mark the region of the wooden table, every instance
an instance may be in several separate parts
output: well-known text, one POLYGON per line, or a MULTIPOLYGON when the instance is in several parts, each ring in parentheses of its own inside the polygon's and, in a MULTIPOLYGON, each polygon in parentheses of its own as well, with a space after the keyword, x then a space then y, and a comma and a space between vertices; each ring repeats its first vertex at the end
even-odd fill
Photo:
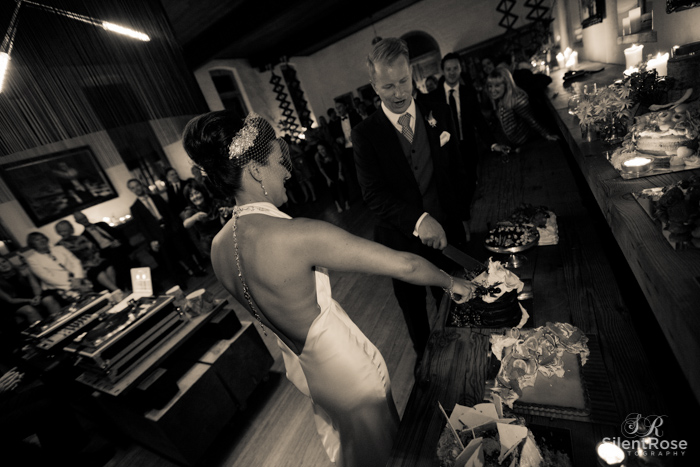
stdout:
MULTIPOLYGON (((638 189, 667 184, 691 174, 687 172, 631 181, 623 181, 605 158, 599 143, 588 144, 581 141, 579 129, 567 112, 568 90, 563 87, 560 73, 553 74, 550 95, 558 124, 575 157, 572 162, 556 143, 537 142, 527 147, 520 156, 511 156, 508 163, 502 164, 497 156, 487 156, 481 165, 480 182, 481 195, 472 208, 472 239, 468 253, 482 261, 489 256, 482 243, 485 233, 496 221, 507 218, 521 202, 548 206, 558 217, 560 240, 558 245, 537 247, 525 253, 529 260, 525 266, 514 271, 523 279, 531 279, 533 291, 532 312, 535 328, 549 321, 571 323, 590 337, 589 346, 599 361, 596 368, 583 369, 587 387, 599 389, 602 396, 592 402, 592 414, 587 420, 526 415, 526 423, 570 430, 573 462, 577 466, 596 465, 595 444, 605 437, 621 436, 620 425, 630 413, 667 414, 669 401, 663 397, 660 384, 644 355, 646 343, 641 342, 633 326, 634 312, 623 299, 616 282, 637 279, 672 345, 690 380, 700 379, 694 359, 698 356, 697 313, 700 291, 694 277, 700 276, 699 251, 675 252, 640 206, 625 194, 638 189), (605 242, 614 241, 600 236, 591 213, 576 183, 576 171, 582 172, 601 210, 633 271, 635 277, 618 277, 605 250, 605 242)), ((398 437, 388 467, 437 466, 436 445, 446 421, 438 409, 438 400, 448 412, 457 403, 470 406, 483 401, 491 330, 444 327, 448 304, 442 301, 423 363, 404 413, 398 437)), ((611 82, 623 71, 621 67, 605 66, 605 71, 591 76, 590 81, 611 82)), ((598 69, 601 64, 583 64, 598 69)), ((673 459, 662 465, 672 465, 673 459)))
MULTIPOLYGON (((608 150, 600 141, 583 142, 576 118, 568 114, 567 105, 568 99, 573 91, 571 86, 563 86, 562 71, 552 73, 553 83, 549 86, 550 103, 558 125, 568 144, 577 165, 608 223, 611 230, 650 306, 696 397, 700 402, 700 366, 697 362, 700 355, 700 266, 700 249, 675 251, 663 236, 659 224, 652 221, 639 205, 629 194, 647 188, 666 186, 700 173, 698 169, 630 180, 623 180, 606 159, 608 150)), ((598 63, 583 63, 581 68, 593 70, 605 66, 604 72, 587 76, 580 83, 593 82, 609 84, 622 77, 624 66, 598 63)))

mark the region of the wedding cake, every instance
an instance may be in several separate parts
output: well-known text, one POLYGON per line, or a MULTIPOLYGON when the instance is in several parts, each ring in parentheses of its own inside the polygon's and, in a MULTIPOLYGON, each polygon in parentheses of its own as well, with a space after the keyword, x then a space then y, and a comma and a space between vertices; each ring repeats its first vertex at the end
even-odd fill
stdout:
POLYGON ((524 285, 514 273, 504 268, 500 262, 489 259, 487 270, 475 277, 472 282, 478 286, 474 297, 465 303, 458 305, 448 319, 447 326, 465 327, 471 325, 487 327, 518 327, 524 325, 529 316, 519 303, 517 298, 524 285))

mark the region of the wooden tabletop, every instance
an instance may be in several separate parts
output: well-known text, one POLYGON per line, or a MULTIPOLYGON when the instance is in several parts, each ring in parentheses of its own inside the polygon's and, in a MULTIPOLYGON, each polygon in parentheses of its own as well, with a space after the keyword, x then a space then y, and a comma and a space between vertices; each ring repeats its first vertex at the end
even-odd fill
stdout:
MULTIPOLYGON (((570 85, 564 86, 563 72, 559 71, 551 74, 553 81, 549 88, 550 103, 560 129, 566 139, 576 162, 648 302, 696 397, 700 402, 700 366, 698 362, 700 351, 700 249, 675 251, 662 234, 661 226, 650 218, 630 194, 648 188, 668 186, 678 181, 700 173, 698 169, 652 176, 631 180, 623 180, 608 161, 607 156, 610 150, 599 141, 589 143, 582 140, 577 120, 567 112, 567 101, 574 89, 570 85)), ((597 82, 599 86, 610 84, 621 77, 624 67, 608 64, 584 63, 583 68, 593 69, 606 68, 603 72, 584 77, 579 83, 597 82)))
MULTIPOLYGON (((511 155, 505 164, 498 155, 486 155, 480 164, 478 197, 472 208, 472 238, 467 253, 482 261, 491 255, 483 246, 483 239, 490 226, 507 217, 522 203, 548 206, 557 216, 560 240, 557 245, 536 247, 525 252, 529 262, 514 271, 521 279, 532 281, 533 298, 529 305, 534 327, 545 325, 548 321, 572 323, 590 337, 591 361, 583 367, 585 383, 591 392, 592 413, 587 417, 571 417, 524 415, 527 423, 571 432, 571 453, 575 467, 596 465, 595 444, 605 437, 621 436, 620 425, 630 413, 669 414, 668 399, 662 396, 661 381, 652 377, 644 351, 649 344, 641 341, 633 326, 635 310, 625 303, 617 281, 638 280, 659 320, 675 339, 674 350, 683 344, 692 350, 686 356, 680 351, 679 361, 690 364, 688 376, 698 367, 690 361, 697 356, 697 313, 691 313, 693 300, 700 304, 700 288, 691 282, 700 274, 699 251, 675 252, 636 201, 624 195, 641 187, 660 186, 689 175, 685 172, 629 181, 622 180, 607 160, 599 143, 582 143, 578 126, 567 113, 568 89, 562 86, 561 74, 554 74, 550 94, 552 106, 557 112, 556 122, 575 156, 573 163, 557 143, 539 141, 526 145, 520 155, 511 155), (583 173, 614 236, 602 237, 597 229, 576 180, 578 169, 583 173), (620 277, 604 246, 614 238, 618 241, 635 276, 620 277)), ((438 401, 449 412, 455 403, 470 406, 483 401, 491 334, 497 330, 445 327, 448 300, 443 300, 439 309, 425 356, 403 416, 398 437, 388 467, 438 466, 435 447, 446 422, 438 407, 438 401)), ((605 71, 591 76, 591 81, 614 80, 623 69, 605 65, 605 71)), ((582 64, 597 69, 601 64, 582 64)))

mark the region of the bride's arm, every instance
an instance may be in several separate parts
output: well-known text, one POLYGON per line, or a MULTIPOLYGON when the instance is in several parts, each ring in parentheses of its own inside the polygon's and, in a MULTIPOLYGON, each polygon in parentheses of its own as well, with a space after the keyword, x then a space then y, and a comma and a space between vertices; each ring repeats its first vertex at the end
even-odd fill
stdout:
POLYGON ((380 244, 351 234, 327 222, 305 219, 296 219, 293 239, 300 262, 307 262, 309 267, 319 266, 334 270, 358 272, 389 276, 412 284, 436 286, 451 290, 456 295, 460 295, 459 303, 471 298, 475 287, 471 282, 462 278, 451 276, 420 256, 411 253, 393 250, 380 244))

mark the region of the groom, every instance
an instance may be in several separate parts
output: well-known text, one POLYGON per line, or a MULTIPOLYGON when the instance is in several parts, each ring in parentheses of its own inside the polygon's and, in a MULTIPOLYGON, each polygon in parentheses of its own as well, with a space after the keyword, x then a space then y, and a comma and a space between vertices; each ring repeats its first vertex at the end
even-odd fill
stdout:
MULTIPOLYGON (((459 151, 459 137, 448 106, 438 102, 416 102, 412 97, 412 78, 407 44, 401 39, 388 38, 377 43, 367 59, 371 85, 382 100, 381 108, 353 129, 352 138, 359 183, 366 203, 379 219, 375 229, 375 240, 393 249, 419 254, 443 269, 454 267, 439 252, 448 244, 463 245, 466 239, 464 225, 469 215, 465 179, 465 171, 459 151)), ((395 295, 403 312, 410 336, 420 362, 430 334, 425 288, 394 279, 393 284, 395 295)), ((438 288, 433 288, 433 294, 438 302, 443 292, 438 288)))

